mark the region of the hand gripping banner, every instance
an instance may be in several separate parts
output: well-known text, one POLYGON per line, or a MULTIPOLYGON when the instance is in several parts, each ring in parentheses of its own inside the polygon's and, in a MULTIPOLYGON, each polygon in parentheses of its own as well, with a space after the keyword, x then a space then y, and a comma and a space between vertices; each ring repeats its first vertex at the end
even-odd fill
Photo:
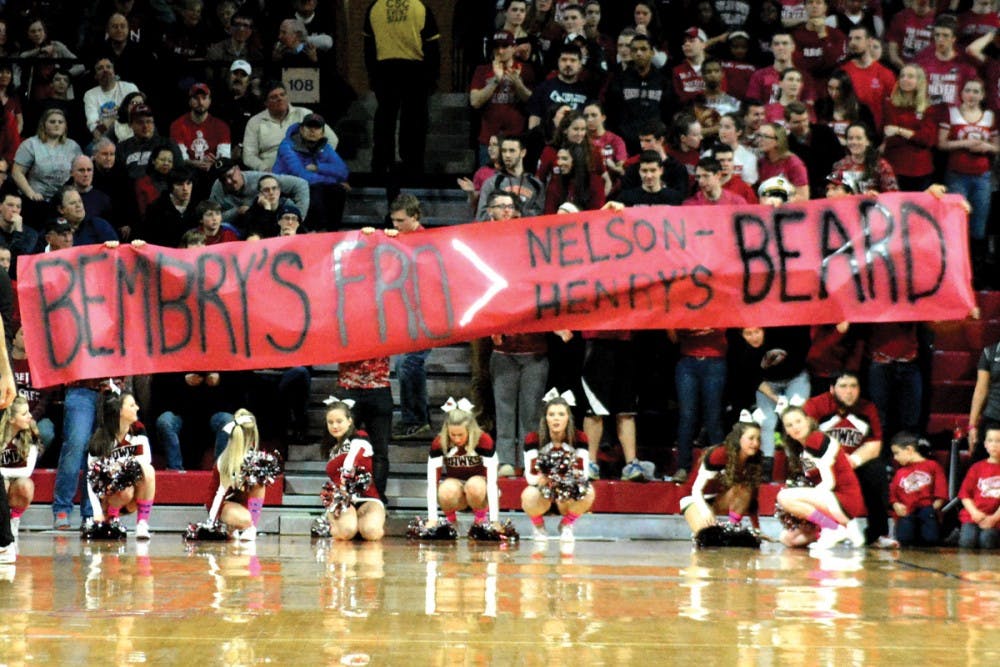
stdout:
POLYGON ((783 207, 648 207, 452 226, 390 238, 383 231, 304 235, 186 250, 91 246, 18 258, 19 300, 33 380, 39 387, 82 378, 182 370, 236 370, 355 360, 444 345, 491 334, 566 329, 629 329, 730 327, 831 323, 962 319, 974 305, 966 235, 966 215, 958 198, 899 193, 872 198, 850 197, 783 207))

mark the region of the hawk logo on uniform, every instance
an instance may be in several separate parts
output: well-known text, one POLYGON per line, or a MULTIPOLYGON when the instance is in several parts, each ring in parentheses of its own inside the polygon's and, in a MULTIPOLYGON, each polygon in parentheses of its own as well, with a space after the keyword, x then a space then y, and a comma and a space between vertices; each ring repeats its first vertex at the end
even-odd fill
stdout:
POLYGON ((904 492, 910 494, 917 492, 921 489, 929 487, 932 483, 932 476, 924 471, 914 471, 901 480, 901 486, 904 492))
MULTIPOLYGON (((478 455, 451 456, 449 452, 449 456, 445 456, 445 465, 449 468, 470 468, 477 467, 482 465, 482 458, 478 455)), ((455 452, 454 448, 451 452, 455 452)))

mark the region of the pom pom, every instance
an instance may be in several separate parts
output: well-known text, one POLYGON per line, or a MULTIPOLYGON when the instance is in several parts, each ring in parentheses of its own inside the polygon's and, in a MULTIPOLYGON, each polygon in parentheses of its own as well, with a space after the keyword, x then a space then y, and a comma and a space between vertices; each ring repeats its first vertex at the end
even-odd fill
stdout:
POLYGON ((362 470, 351 469, 341 471, 341 483, 338 485, 331 481, 325 483, 320 494, 321 500, 325 508, 337 518, 357 499, 362 497, 372 483, 372 476, 370 472, 362 470))
POLYGON ((447 521, 440 521, 432 526, 428 526, 422 517, 416 517, 408 524, 407 531, 407 538, 414 540, 457 540, 457 532, 453 524, 447 521))
POLYGON ((90 522, 81 529, 81 538, 87 540, 125 540, 127 536, 126 529, 116 520, 101 522, 90 522))
POLYGON ((576 456, 574 452, 561 447, 547 447, 542 449, 536 461, 536 465, 540 473, 546 477, 548 483, 539 489, 542 496, 547 499, 561 502, 581 500, 590 490, 590 481, 585 473, 575 467, 576 456))
POLYGON ((229 539, 228 528, 222 521, 207 519, 205 521, 195 524, 189 524, 187 529, 184 534, 183 539, 186 541, 226 541, 229 539))
POLYGON ((331 532, 329 523, 324 516, 320 516, 315 518, 310 530, 311 536, 314 538, 327 538, 331 537, 331 532))
POLYGON ((246 491, 258 486, 268 486, 274 483, 282 471, 280 458, 277 454, 260 450, 252 450, 246 454, 241 466, 240 477, 235 486, 246 491))
POLYGON ((519 534, 509 519, 504 522, 478 522, 473 524, 470 529, 468 535, 469 539, 477 541, 492 542, 515 542, 519 540, 519 534))
POLYGON ((97 460, 88 471, 87 476, 88 482, 96 495, 102 498, 113 495, 125 489, 133 486, 143 479, 143 472, 140 464, 134 457, 114 458, 104 457, 97 460))
POLYGON ((735 547, 759 549, 761 542, 759 535, 754 530, 728 522, 707 527, 699 531, 694 537, 695 544, 699 548, 728 547, 735 547))
POLYGON ((780 504, 776 504, 774 516, 780 523, 784 529, 791 530, 812 530, 812 524, 808 521, 798 517, 786 511, 780 504))

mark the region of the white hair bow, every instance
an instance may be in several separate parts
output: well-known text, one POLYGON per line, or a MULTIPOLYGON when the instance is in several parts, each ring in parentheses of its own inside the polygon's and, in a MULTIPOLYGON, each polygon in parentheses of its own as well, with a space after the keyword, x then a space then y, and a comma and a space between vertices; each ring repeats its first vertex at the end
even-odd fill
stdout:
POLYGON ((110 392, 117 396, 121 395, 123 389, 115 382, 113 378, 108 378, 108 384, 110 392))
POLYGON ((563 398, 569 406, 574 407, 576 406, 575 397, 571 390, 568 390, 560 394, 554 386, 542 398, 542 402, 546 403, 558 397, 563 398))
POLYGON ((764 412, 758 408, 752 413, 746 409, 741 410, 738 421, 741 423, 762 425, 764 418, 764 412))
POLYGON ((353 408, 356 402, 354 399, 339 399, 331 395, 322 401, 328 407, 338 402, 342 403, 348 406, 349 408, 353 408))
POLYGON ((472 412, 475 406, 472 402, 465 398, 461 398, 457 402, 453 397, 449 397, 445 404, 441 405, 441 410, 448 413, 457 408, 467 412, 472 412))
POLYGON ((234 418, 234 420, 227 423, 222 429, 227 435, 231 435, 236 425, 244 426, 254 424, 254 419, 251 415, 244 414, 234 418))

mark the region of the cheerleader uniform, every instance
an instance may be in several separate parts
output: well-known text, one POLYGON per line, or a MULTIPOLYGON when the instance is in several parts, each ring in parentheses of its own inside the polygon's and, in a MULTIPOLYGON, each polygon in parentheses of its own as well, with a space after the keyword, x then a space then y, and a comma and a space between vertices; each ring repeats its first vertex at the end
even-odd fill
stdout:
MULTIPOLYGON (((682 514, 700 496, 711 508, 713 500, 719 495, 726 492, 730 487, 726 485, 723 475, 728 461, 728 453, 724 446, 718 446, 713 448, 702 458, 698 469, 688 490, 688 494, 680 500, 680 507, 682 514)), ((753 493, 756 495, 756 488, 753 493)))
POLYGON ((804 474, 813 486, 822 487, 823 483, 828 480, 833 484, 830 490, 836 498, 843 512, 851 519, 866 513, 861 489, 847 455, 838 442, 821 432, 815 431, 806 438, 801 457, 804 474))
MULTIPOLYGON (((532 480, 541 475, 537 468, 537 455, 548 452, 555 445, 551 442, 541 445, 538 432, 531 432, 525 437, 524 448, 526 455, 526 479, 532 480), (528 457, 528 452, 535 452, 534 456, 528 457), (527 463, 530 457, 530 464, 527 463)), ((587 451, 589 442, 585 433, 580 430, 575 430, 575 443, 573 452, 575 456, 577 450, 587 451)), ((578 455, 573 465, 585 473, 587 472, 585 463, 578 455)), ((570 451, 570 446, 566 442, 557 446, 570 451)))
POLYGON ((486 477, 486 468, 483 458, 493 456, 495 452, 495 445, 488 433, 482 433, 473 454, 466 453, 465 448, 451 447, 445 452, 440 434, 433 439, 430 449, 430 458, 442 457, 442 480, 446 478, 459 480, 464 482, 476 475, 486 477))
MULTIPOLYGON (((346 441, 331 452, 331 457, 326 467, 326 472, 331 481, 338 486, 342 483, 342 473, 345 468, 352 468, 360 472, 373 473, 373 465, 370 442, 362 438, 356 437, 346 441)), ((361 502, 374 501, 381 502, 374 480, 365 490, 362 496, 356 496, 352 498, 356 505, 361 502)))

